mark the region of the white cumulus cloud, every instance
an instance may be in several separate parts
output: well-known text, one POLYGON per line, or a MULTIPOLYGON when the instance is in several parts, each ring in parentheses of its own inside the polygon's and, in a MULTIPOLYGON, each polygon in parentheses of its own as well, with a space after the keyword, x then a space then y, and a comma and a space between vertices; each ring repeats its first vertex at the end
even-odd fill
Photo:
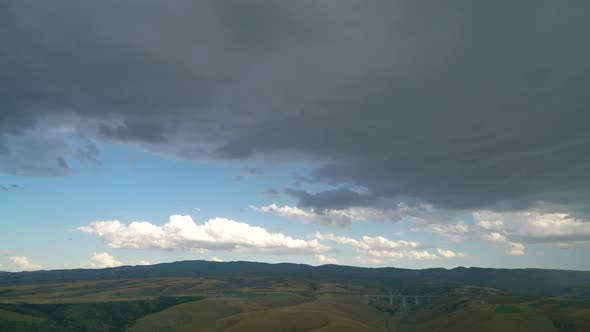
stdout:
POLYGON ((148 261, 144 260, 141 260, 137 262, 136 261, 132 261, 128 264, 131 265, 135 265, 133 266, 142 265, 151 265, 152 263, 148 261))
POLYGON ((437 248, 436 250, 439 255, 445 258, 452 258, 461 257, 465 257, 465 254, 461 253, 456 253, 450 250, 440 249, 442 248, 437 248))
POLYGON ((117 260, 112 256, 109 254, 105 252, 101 253, 96 253, 96 252, 91 256, 91 261, 89 265, 91 267, 100 268, 115 267, 119 266, 124 265, 124 263, 117 260))
POLYGON ((428 224, 418 227, 412 228, 413 231, 424 231, 438 234, 447 238, 453 242, 459 242, 465 239, 469 235, 470 231, 472 231, 471 227, 464 222, 460 222, 447 224, 438 223, 428 224))
POLYGON ((418 242, 401 240, 396 241, 380 236, 371 237, 369 236, 363 236, 358 239, 330 234, 323 234, 318 232, 313 235, 318 239, 333 242, 354 247, 360 253, 364 254, 367 258, 357 257, 357 261, 364 264, 380 264, 386 261, 393 261, 401 259, 412 260, 436 260, 452 258, 461 258, 466 256, 462 253, 456 253, 450 250, 437 248, 435 252, 424 249, 427 247, 418 242))
POLYGON ((317 239, 330 241, 342 244, 347 244, 361 250, 390 250, 409 249, 418 248, 422 246, 419 242, 399 240, 400 241, 393 241, 381 236, 369 237, 371 236, 363 236, 359 239, 334 235, 335 234, 324 234, 317 232, 314 235, 317 239))
POLYGON ((22 256, 11 256, 7 258, 17 265, 18 269, 24 271, 38 270, 42 269, 42 265, 36 264, 30 261, 28 257, 22 256))
POLYGON ((190 251, 197 250, 216 250, 243 251, 247 250, 275 254, 315 254, 329 252, 331 248, 320 243, 317 239, 309 240, 296 239, 280 233, 271 233, 263 228, 236 221, 223 218, 217 218, 211 219, 202 224, 196 224, 190 216, 172 215, 168 222, 160 226, 145 221, 141 222, 135 221, 128 224, 123 224, 116 220, 112 221, 96 221, 77 229, 82 232, 94 235, 102 240, 111 248, 123 248, 173 250, 181 249, 190 251))
POLYGON ((508 255, 518 256, 525 254, 525 243, 553 245, 558 247, 567 248, 582 245, 588 245, 590 241, 590 222, 573 217, 563 212, 548 211, 540 205, 532 209, 512 212, 497 212, 485 210, 473 212, 474 221, 483 233, 482 238, 504 247, 508 255))
POLYGON ((566 213, 560 212, 546 212, 539 208, 522 211, 509 212, 477 211, 473 213, 474 219, 480 227, 490 230, 504 233, 509 237, 518 239, 523 242, 530 243, 546 243, 550 244, 555 243, 582 242, 590 240, 590 222, 573 217, 566 213))
POLYGON ((314 256, 316 261, 322 264, 336 264, 337 262, 337 260, 333 258, 330 258, 324 255, 319 254, 314 256))
POLYGON ((496 232, 490 232, 492 233, 487 233, 482 236, 485 239, 489 241, 499 245, 505 247, 506 253, 512 256, 520 256, 525 254, 525 246, 521 243, 510 241, 505 236, 500 233, 496 232))
POLYGON ((472 211, 474 225, 469 225, 464 222, 460 222, 447 224, 443 223, 436 223, 420 225, 411 229, 415 231, 425 231, 438 234, 445 237, 454 242, 466 240, 479 240, 483 239, 503 249, 508 255, 515 256, 526 255, 525 244, 541 244, 567 248, 590 245, 590 221, 576 218, 567 213, 552 211, 552 207, 543 206, 542 202, 527 210, 504 212, 498 212, 487 210, 472 211))

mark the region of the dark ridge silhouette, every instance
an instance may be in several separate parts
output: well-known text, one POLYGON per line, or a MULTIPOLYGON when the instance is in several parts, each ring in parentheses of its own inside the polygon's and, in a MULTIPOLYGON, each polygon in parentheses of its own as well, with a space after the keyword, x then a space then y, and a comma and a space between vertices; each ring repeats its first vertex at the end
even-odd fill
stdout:
POLYGON ((462 285, 473 285, 493 288, 522 294, 538 296, 570 296, 580 298, 590 298, 590 271, 580 271, 539 269, 517 269, 471 268, 460 267, 452 269, 434 268, 418 270, 395 268, 367 268, 337 265, 309 266, 311 265, 286 263, 274 264, 242 261, 228 262, 216 262, 195 260, 140 266, 122 266, 113 268, 95 269, 49 270, 26 272, 0 272, 0 285, 73 282, 80 281, 167 277, 205 277, 228 278, 248 276, 262 278, 297 278, 322 281, 347 282, 383 289, 402 289, 422 292, 452 288, 462 285))

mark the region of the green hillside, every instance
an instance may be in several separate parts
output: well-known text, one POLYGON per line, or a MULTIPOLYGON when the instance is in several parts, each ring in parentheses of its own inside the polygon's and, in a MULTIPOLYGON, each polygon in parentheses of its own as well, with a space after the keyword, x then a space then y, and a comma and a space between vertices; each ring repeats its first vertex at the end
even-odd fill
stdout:
POLYGON ((146 278, 222 278, 226 280, 234 278, 234 282, 248 282, 242 277, 279 279, 297 277, 324 281, 347 282, 383 289, 403 289, 409 292, 431 292, 446 287, 452 288, 461 285, 474 285, 497 288, 524 295, 547 296, 569 296, 590 299, 590 272, 581 271, 530 269, 457 268, 448 270, 439 268, 418 270, 391 268, 366 268, 332 265, 325 265, 316 267, 302 264, 275 264, 248 262, 181 261, 147 266, 124 266, 115 268, 59 270, 10 273, 0 274, 0 286, 5 285, 48 283, 64 283, 86 281, 146 278))
POLYGON ((231 331, 397 331, 536 331, 581 332, 590 330, 590 303, 588 296, 587 272, 526 269, 521 270, 467 269, 443 270, 369 269, 330 265, 318 267, 291 264, 217 263, 195 261, 141 267, 95 270, 47 271, 24 273, 7 273, 0 276, 0 331, 208 331, 212 332, 231 331), (399 296, 390 302, 389 292, 398 295, 410 294, 405 307, 399 296), (416 303, 415 296, 426 296, 416 303))

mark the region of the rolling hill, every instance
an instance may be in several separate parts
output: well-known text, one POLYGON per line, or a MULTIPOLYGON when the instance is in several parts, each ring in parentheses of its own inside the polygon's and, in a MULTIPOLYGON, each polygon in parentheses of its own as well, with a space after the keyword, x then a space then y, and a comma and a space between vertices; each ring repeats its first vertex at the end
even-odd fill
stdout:
POLYGON ((227 278, 248 276, 253 277, 274 277, 306 278, 323 281, 362 283, 370 287, 381 289, 400 289, 413 292, 427 292, 444 287, 455 287, 459 285, 473 285, 496 288, 525 295, 546 296, 569 296, 579 298, 590 298, 590 271, 551 270, 541 269, 512 269, 468 268, 460 267, 448 270, 440 268, 417 270, 393 268, 367 268, 333 265, 314 266, 288 263, 275 264, 248 262, 183 261, 145 266, 126 266, 102 269, 83 269, 4 273, 0 274, 0 285, 43 283, 68 282, 145 278, 186 277, 210 278, 217 277, 227 278))
POLYGON ((574 332, 588 331, 590 327, 590 272, 531 269, 496 269, 468 268, 415 270, 392 268, 365 268, 331 265, 318 266, 245 262, 182 261, 148 266, 124 266, 115 268, 62 270, 8 273, 0 273, 0 331, 113 331, 207 331, 211 332, 256 331, 315 331, 319 332, 346 331, 505 331, 513 328, 519 331, 574 332), (393 302, 388 293, 411 295, 405 306, 399 297, 393 302), (425 295, 424 301, 414 301, 415 295, 425 295))

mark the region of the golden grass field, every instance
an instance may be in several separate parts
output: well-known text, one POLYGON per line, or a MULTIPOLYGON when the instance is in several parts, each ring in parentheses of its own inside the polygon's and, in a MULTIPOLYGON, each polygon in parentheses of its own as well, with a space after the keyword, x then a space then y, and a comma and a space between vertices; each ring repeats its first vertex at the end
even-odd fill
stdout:
POLYGON ((224 332, 245 331, 323 332, 340 331, 441 331, 518 331, 561 332, 590 331, 590 303, 563 298, 514 297, 493 289, 468 287, 442 295, 430 302, 404 308, 397 304, 390 306, 386 301, 364 302, 362 295, 377 292, 372 289, 331 282, 324 283, 300 279, 274 279, 249 277, 233 281, 214 278, 154 278, 7 286, 0 287, 0 322, 11 322, 17 326, 39 327, 40 332, 47 326, 60 326, 51 320, 57 315, 73 315, 73 320, 92 331, 93 326, 105 326, 101 320, 111 319, 112 314, 102 315, 99 311, 120 303, 116 310, 131 310, 133 314, 112 324, 112 329, 96 329, 96 331, 180 331, 224 332), (163 297, 180 300, 163 306, 148 305, 141 301, 159 301, 163 297), (29 312, 22 309, 23 302, 29 312), (50 307, 60 305, 65 307, 50 307))
POLYGON ((266 330, 273 331, 385 331, 385 315, 377 309, 364 305, 359 301, 357 296, 333 295, 321 295, 311 299, 294 295, 287 296, 263 297, 253 299, 243 298, 215 298, 176 306, 155 314, 150 315, 138 320, 130 330, 135 332, 146 331, 258 331, 266 330))

